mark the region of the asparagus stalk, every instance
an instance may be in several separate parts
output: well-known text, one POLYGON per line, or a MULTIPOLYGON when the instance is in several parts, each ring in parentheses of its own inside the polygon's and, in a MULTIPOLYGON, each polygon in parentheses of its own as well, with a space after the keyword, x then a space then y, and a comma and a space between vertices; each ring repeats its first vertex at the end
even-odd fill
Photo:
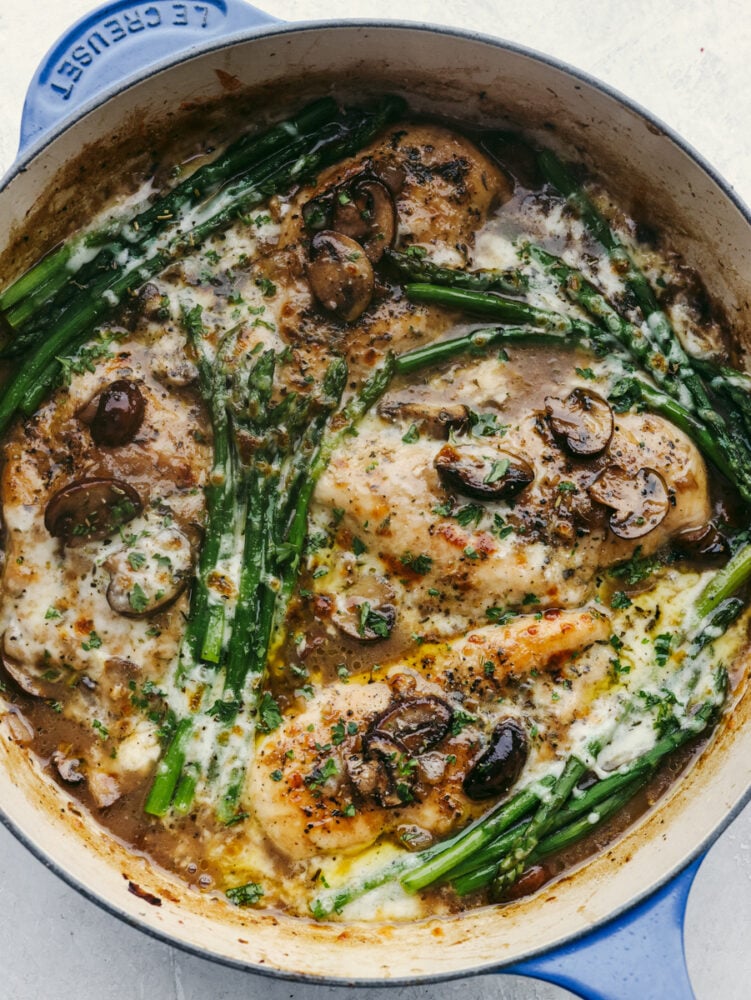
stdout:
MULTIPOLYGON (((102 228, 67 241, 29 270, 0 295, 0 309, 14 328, 19 328, 66 285, 70 294, 76 294, 70 282, 80 285, 85 278, 81 272, 91 275, 110 266, 118 253, 152 239, 161 231, 177 223, 183 211, 197 204, 227 181, 334 119, 338 110, 333 98, 324 98, 308 105, 296 115, 273 126, 264 133, 244 135, 211 162, 201 167, 135 216, 109 220, 102 228), (93 258, 74 270, 72 263, 81 250, 102 247, 93 258)), ((19 351, 12 345, 9 355, 19 351)))
POLYGON ((526 324, 550 332, 575 333, 589 327, 576 318, 565 314, 538 308, 520 300, 507 298, 490 292, 472 291, 461 288, 449 287, 434 284, 416 283, 405 285, 405 291, 410 301, 425 303, 463 311, 477 316, 510 324, 526 324))
POLYGON ((325 127, 311 139, 310 148, 303 154, 287 160, 282 153, 270 166, 266 164, 262 178, 249 176, 229 185, 210 202, 206 210, 206 217, 187 232, 172 237, 163 250, 155 249, 152 243, 143 243, 143 256, 133 258, 100 276, 54 316, 54 334, 35 346, 23 366, 8 383, 0 400, 0 434, 6 428, 24 400, 42 398, 55 384, 61 367, 55 358, 77 347, 89 337, 91 330, 114 310, 124 294, 138 287, 173 261, 230 224, 241 214, 258 205, 270 195, 353 153, 372 138, 404 108, 399 98, 385 98, 373 112, 350 112, 343 121, 325 127))
POLYGON ((412 248, 412 252, 386 251, 384 256, 387 263, 403 278, 412 283, 426 283, 471 291, 489 291, 513 294, 525 291, 529 284, 523 274, 516 268, 503 271, 490 269, 483 269, 468 271, 445 267, 432 262, 424 256, 414 253, 418 248, 412 248))
MULTIPOLYGON (((573 205, 592 234, 603 246, 644 315, 650 334, 667 365, 666 371, 675 377, 663 383, 667 391, 686 406, 685 394, 689 397, 696 415, 717 437, 719 447, 726 453, 729 464, 736 470, 739 490, 744 499, 751 501, 751 450, 746 439, 732 433, 725 420, 712 404, 700 375, 692 365, 666 314, 660 308, 653 290, 648 281, 610 226, 565 166, 551 150, 543 150, 538 157, 541 168, 547 180, 573 205)), ((659 373, 657 369, 649 369, 657 379, 659 373)))

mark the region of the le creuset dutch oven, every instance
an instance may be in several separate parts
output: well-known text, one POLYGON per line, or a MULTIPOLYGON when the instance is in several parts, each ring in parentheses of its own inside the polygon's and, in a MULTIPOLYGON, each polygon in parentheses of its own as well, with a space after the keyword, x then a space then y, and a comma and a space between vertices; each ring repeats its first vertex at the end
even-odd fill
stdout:
MULTIPOLYGON (((306 94, 314 81, 333 79, 346 91, 363 86, 408 94, 413 108, 478 123, 507 120, 529 129, 554 128, 555 142, 591 162, 613 190, 639 203, 642 216, 670 231, 672 243, 703 276, 711 294, 723 301, 740 329, 747 324, 751 291, 751 227, 748 212, 712 169, 661 123, 608 88, 553 60, 496 39, 409 23, 360 22, 284 24, 238 0, 205 0, 201 3, 123 0, 100 8, 77 23, 46 56, 33 81, 24 107, 20 156, 0 186, 1 239, 9 242, 1 262, 7 278, 44 249, 51 232, 27 223, 41 203, 54 215, 68 211, 82 192, 96 190, 107 155, 127 133, 148 144, 151 135, 230 92, 306 94)), ((189 892, 104 835, 62 790, 47 782, 4 724, 0 740, 0 800, 3 821, 42 861, 89 898, 138 928, 194 953, 244 969, 332 983, 392 984, 447 978, 497 970, 548 979, 586 997, 619 1000, 692 997, 682 954, 682 919, 688 892, 704 851, 748 800, 751 696, 745 696, 715 736, 711 747, 656 810, 603 855, 534 896, 508 907, 486 908, 455 918, 402 925, 320 924, 262 912, 236 911, 219 900, 189 892)))

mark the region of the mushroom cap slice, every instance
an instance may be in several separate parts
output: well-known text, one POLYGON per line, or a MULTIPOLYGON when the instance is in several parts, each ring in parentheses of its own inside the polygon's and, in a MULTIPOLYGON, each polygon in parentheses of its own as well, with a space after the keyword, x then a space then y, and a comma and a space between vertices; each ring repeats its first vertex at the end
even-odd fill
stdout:
POLYGON ((82 478, 58 490, 48 502, 45 512, 45 525, 50 534, 63 540, 66 545, 76 541, 82 542, 104 539, 118 528, 140 514, 143 506, 139 495, 133 487, 121 480, 106 478, 82 478))
POLYGON ((103 564, 111 576, 106 595, 109 606, 117 613, 128 618, 143 618, 164 610, 174 602, 186 588, 192 572, 192 548, 186 536, 176 528, 171 526, 162 529, 142 543, 143 550, 131 548, 123 548, 112 554, 103 564))
POLYGON ((377 263, 387 248, 393 246, 397 230, 397 217, 396 208, 391 193, 384 183, 374 178, 365 178, 349 186, 346 191, 342 190, 335 201, 331 228, 337 232, 357 240, 362 246, 371 263, 377 263))
POLYGON ((606 449, 612 437, 614 429, 614 418, 612 409, 606 400, 597 394, 586 388, 576 388, 564 399, 549 396, 545 398, 545 406, 551 430, 558 443, 574 456, 583 457, 599 455, 606 449))
POLYGON ((667 515, 671 505, 670 495, 664 479, 660 473, 650 468, 640 468, 635 476, 619 466, 612 465, 605 468, 588 487, 590 497, 613 511, 609 520, 610 528, 617 537, 624 539, 636 539, 645 536, 657 527, 667 515))
POLYGON ((517 780, 526 762, 528 753, 528 742, 526 732, 515 719, 505 719, 495 727, 488 747, 475 763, 464 779, 463 788, 468 797, 474 800, 480 800, 504 794, 517 780))
POLYGON ((313 237, 310 248, 310 260, 307 265, 307 276, 313 294, 323 308, 348 323, 358 319, 370 303, 374 289, 374 276, 372 266, 362 246, 353 239, 332 231, 322 231, 313 237))
POLYGON ((114 381, 99 394, 97 408, 90 425, 91 435, 97 445, 108 447, 117 447, 130 443, 139 431, 145 414, 145 400, 137 384, 130 379, 119 379, 114 381))
POLYGON ((482 500, 511 499, 533 482, 535 475, 532 466, 522 458, 496 448, 489 444, 468 443, 446 444, 437 454, 434 464, 443 485, 463 495, 482 500))
POLYGON ((401 700, 389 706, 372 724, 369 739, 377 736, 395 743, 401 750, 413 756, 421 755, 438 744, 448 734, 453 717, 453 710, 447 702, 433 695, 425 695, 401 700))

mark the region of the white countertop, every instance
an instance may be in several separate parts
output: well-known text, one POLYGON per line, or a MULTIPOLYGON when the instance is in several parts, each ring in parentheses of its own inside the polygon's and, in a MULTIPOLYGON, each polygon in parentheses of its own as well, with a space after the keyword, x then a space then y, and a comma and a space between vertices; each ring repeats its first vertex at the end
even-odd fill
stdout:
MULTIPOLYGON (((284 20, 393 17, 444 24, 493 34, 551 54, 589 72, 637 100, 683 135, 726 177, 745 201, 751 204, 751 16, 746 0, 544 0, 525 4, 487 0, 412 1, 407 8, 401 0, 269 0, 261 6, 284 20)), ((359 990, 287 983, 235 971, 187 955, 124 925, 84 899, 48 871, 0 827, 0 1000, 177 1000, 415 1000, 562 1000, 573 993, 518 977, 486 977, 439 985, 359 990)), ((688 963, 698 1000, 746 1000, 751 994, 751 805, 718 841, 703 864, 691 893, 686 925, 688 963)), ((0 177, 10 165, 17 149, 20 114, 26 87, 41 57, 69 24, 98 5, 90 0, 0 0, 0 177)))

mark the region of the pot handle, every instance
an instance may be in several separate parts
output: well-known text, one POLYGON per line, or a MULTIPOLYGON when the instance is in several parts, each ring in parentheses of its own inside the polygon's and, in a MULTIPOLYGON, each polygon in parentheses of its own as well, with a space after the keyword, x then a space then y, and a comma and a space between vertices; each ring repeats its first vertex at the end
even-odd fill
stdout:
POLYGON ((69 29, 44 56, 29 86, 22 114, 19 152, 85 103, 145 69, 237 31, 279 22, 276 18, 240 0, 122 0, 114 0, 84 16, 69 29))
POLYGON ((498 971, 544 980, 567 989, 585 1000, 661 1000, 668 997, 672 1000, 695 1000, 685 961, 683 934, 684 915, 690 889, 704 856, 700 856, 666 885, 625 913, 574 942, 526 961, 506 967, 498 971))

